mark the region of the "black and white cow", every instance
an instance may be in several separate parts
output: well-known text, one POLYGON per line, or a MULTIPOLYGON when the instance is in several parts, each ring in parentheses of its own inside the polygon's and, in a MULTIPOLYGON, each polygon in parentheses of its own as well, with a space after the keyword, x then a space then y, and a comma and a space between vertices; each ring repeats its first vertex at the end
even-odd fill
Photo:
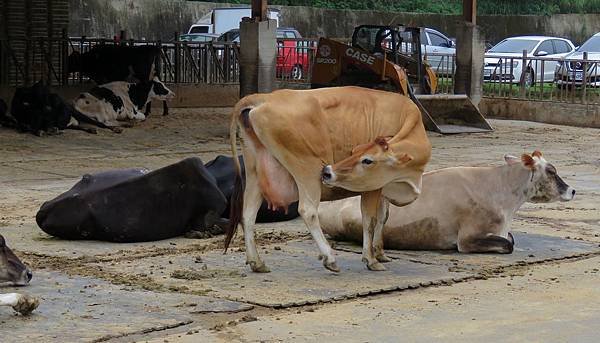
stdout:
MULTIPOLYGON (((68 58, 68 73, 78 72, 92 79, 95 83, 100 85, 116 81, 124 81, 134 83, 144 83, 152 80, 155 76, 160 75, 160 59, 161 51, 160 47, 151 45, 141 46, 99 45, 82 54, 76 51, 71 54, 68 58)), ((163 101, 163 115, 168 115, 168 107, 166 101, 163 101)), ((145 113, 146 117, 151 113, 151 104, 148 103, 145 113)))
POLYGON ((116 127, 123 126, 122 121, 133 120, 142 121, 146 119, 146 115, 141 110, 153 100, 161 100, 165 101, 174 97, 174 93, 170 90, 156 77, 151 82, 137 83, 131 83, 120 81, 112 82, 95 87, 88 92, 82 93, 74 102, 75 109, 86 116, 109 127, 116 127))

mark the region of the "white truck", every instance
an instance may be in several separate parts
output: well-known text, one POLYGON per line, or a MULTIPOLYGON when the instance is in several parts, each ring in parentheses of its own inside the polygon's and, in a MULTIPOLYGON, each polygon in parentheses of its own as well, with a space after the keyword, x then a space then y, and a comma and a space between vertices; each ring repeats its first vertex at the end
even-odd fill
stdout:
MULTIPOLYGON (((196 34, 207 33, 220 35, 221 34, 235 28, 239 28, 239 24, 243 17, 251 17, 251 7, 221 7, 219 8, 215 8, 210 12, 205 15, 189 28, 188 34, 196 34)), ((277 26, 279 26, 279 17, 280 13, 278 9, 268 8, 268 18, 273 19, 277 21, 277 26)))

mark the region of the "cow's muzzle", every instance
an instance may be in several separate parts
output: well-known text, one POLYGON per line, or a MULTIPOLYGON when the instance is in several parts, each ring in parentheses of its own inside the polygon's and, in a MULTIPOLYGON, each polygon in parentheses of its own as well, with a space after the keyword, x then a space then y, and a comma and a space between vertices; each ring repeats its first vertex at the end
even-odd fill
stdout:
POLYGON ((336 175, 329 164, 322 169, 321 174, 321 181, 326 185, 333 185, 334 182, 335 184, 336 179, 336 175))
POLYGON ((569 201, 573 199, 575 195, 576 191, 574 188, 570 187, 569 186, 565 192, 561 194, 561 200, 564 201, 569 201))

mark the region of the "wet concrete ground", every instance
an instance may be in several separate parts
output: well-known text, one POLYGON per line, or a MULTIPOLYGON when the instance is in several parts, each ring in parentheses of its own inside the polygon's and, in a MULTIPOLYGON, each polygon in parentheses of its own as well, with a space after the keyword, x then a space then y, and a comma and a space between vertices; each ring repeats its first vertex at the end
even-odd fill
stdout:
MULTIPOLYGON (((17 289, 43 298, 39 309, 30 317, 18 317, 8 308, 0 308, 0 332, 12 332, 1 340, 7 342, 34 339, 41 341, 237 341, 300 341, 311 340, 380 342, 385 341, 594 341, 594 329, 600 321, 598 276, 600 231, 600 130, 507 121, 491 121, 496 128, 494 133, 448 136, 430 135, 434 153, 428 169, 460 165, 485 165, 502 163, 504 153, 518 154, 539 149, 577 193, 575 200, 567 203, 527 204, 518 213, 512 229, 545 236, 527 243, 523 238, 523 247, 536 246, 527 256, 515 254, 503 265, 489 256, 424 253, 394 253, 394 266, 386 273, 367 272, 353 248, 341 244, 338 252, 343 272, 339 277, 326 272, 316 259, 317 251, 301 221, 260 225, 258 231, 261 253, 274 272, 263 275, 251 274, 244 264, 239 234, 231 254, 221 255, 221 237, 199 240, 176 238, 158 242, 125 244, 85 241, 71 242, 53 238, 38 230, 33 217, 41 204, 71 187, 83 173, 126 167, 158 168, 192 155, 201 157, 205 162, 220 154, 228 154, 228 109, 175 109, 169 117, 152 116, 149 120, 120 134, 102 130, 97 136, 70 130, 59 136, 41 138, 0 129, 0 231, 23 260, 34 268, 32 286, 17 289), (547 261, 540 257, 558 244, 570 247, 547 261), (449 284, 435 285, 440 279, 449 284)), ((13 287, 2 287, 0 292, 13 292, 13 287)))

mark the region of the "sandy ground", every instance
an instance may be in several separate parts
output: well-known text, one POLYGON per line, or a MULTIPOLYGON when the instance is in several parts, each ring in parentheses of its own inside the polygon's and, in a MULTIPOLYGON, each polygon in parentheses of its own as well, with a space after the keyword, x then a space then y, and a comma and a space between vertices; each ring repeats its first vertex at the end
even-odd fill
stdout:
MULTIPOLYGON (((62 135, 41 138, 0 128, 0 231, 23 259, 41 273, 38 282, 50 283, 55 279, 69 291, 74 303, 95 308, 104 304, 108 308, 89 314, 65 315, 58 311, 60 298, 48 295, 42 300, 52 304, 27 321, 12 315, 11 310, 0 308, 0 332, 9 328, 17 332, 7 341, 21 341, 27 337, 44 341, 67 340, 152 341, 158 342, 241 341, 350 341, 373 342, 420 341, 538 341, 542 342, 597 341, 595 334, 600 318, 599 258, 594 255, 519 267, 502 271, 485 280, 478 279, 446 286, 430 287, 289 309, 274 309, 258 305, 249 307, 242 301, 210 310, 182 311, 181 298, 195 297, 194 306, 206 309, 221 301, 220 293, 210 289, 210 282, 172 279, 178 265, 192 268, 195 260, 215 258, 221 246, 221 237, 202 240, 176 238, 159 242, 123 245, 95 242, 66 242, 47 236, 36 227, 34 215, 41 204, 71 187, 85 173, 123 167, 144 167, 155 169, 189 156, 200 156, 205 162, 220 154, 228 154, 228 109, 174 109, 169 117, 151 116, 149 120, 119 134, 104 130, 95 135, 69 130, 62 135), (140 291, 151 299, 154 293, 167 304, 159 316, 149 316, 146 324, 142 313, 148 308, 137 303, 113 305, 115 313, 132 313, 108 318, 111 294, 135 298, 140 291), (53 316, 81 324, 46 334, 40 331, 53 316), (100 285, 98 295, 104 301, 80 302, 77 293, 88 294, 90 285, 100 285), (17 330, 24 325, 32 325, 29 330, 17 330)), ((568 203, 525 204, 512 225, 515 230, 600 244, 600 130, 508 121, 491 121, 497 130, 493 133, 449 136, 430 134, 433 147, 433 157, 428 169, 460 165, 485 165, 501 163, 505 153, 519 154, 540 149, 568 184, 577 189, 576 199, 568 203)), ((306 232, 300 220, 259 226, 259 243, 275 253, 293 253, 307 242, 306 232), (301 243, 288 245, 289 240, 301 243)), ((242 264, 233 272, 209 265, 211 278, 232 278, 243 288, 243 278, 248 271, 242 264)), ((47 287, 36 286, 35 277, 31 287, 18 290, 29 292, 53 292, 47 287)), ((270 287, 278 287, 276 282, 266 279, 270 287)))

